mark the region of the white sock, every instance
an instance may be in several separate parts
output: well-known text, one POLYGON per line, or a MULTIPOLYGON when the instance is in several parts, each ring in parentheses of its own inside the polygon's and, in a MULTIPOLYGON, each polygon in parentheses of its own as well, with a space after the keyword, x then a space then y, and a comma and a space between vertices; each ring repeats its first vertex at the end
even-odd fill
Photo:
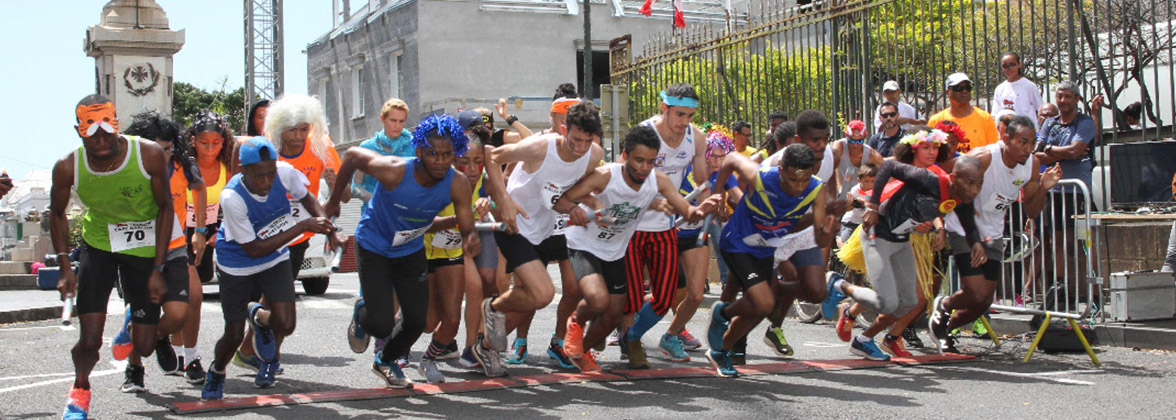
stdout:
POLYGON ((865 343, 872 342, 873 338, 865 336, 866 335, 859 334, 856 338, 856 340, 860 343, 865 343))
POLYGON ((194 361, 199 360, 199 356, 196 347, 185 347, 184 350, 184 357, 185 363, 191 363, 194 361))
MULTIPOLYGON (((183 349, 183 347, 181 346, 172 345, 173 350, 177 356, 184 356, 183 349)), ((186 357, 185 358, 187 361, 186 357)))

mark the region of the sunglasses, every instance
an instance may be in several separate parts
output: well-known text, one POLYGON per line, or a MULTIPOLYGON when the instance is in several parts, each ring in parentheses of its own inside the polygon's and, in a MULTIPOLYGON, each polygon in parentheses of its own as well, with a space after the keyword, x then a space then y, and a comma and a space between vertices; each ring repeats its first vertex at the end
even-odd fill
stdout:
POLYGON ((847 138, 847 143, 850 144, 863 144, 866 138, 858 139, 847 138))
POLYGON ((971 92, 973 89, 972 85, 968 84, 962 84, 950 87, 950 90, 954 92, 958 92, 965 91, 971 92))
POLYGON ((1019 63, 1005 63, 1000 65, 1002 69, 1007 69, 1015 67, 1019 65, 1019 63))
POLYGON ((881 112, 880 117, 885 118, 889 118, 897 116, 899 114, 896 112, 890 112, 888 113, 882 113, 881 112))

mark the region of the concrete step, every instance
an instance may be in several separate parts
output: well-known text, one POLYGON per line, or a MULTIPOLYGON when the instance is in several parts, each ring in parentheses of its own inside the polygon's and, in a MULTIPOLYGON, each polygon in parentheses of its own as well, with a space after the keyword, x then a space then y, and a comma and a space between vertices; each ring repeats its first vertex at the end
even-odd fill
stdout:
POLYGON ((0 274, 0 290, 35 290, 38 288, 37 279, 38 276, 33 274, 0 274))

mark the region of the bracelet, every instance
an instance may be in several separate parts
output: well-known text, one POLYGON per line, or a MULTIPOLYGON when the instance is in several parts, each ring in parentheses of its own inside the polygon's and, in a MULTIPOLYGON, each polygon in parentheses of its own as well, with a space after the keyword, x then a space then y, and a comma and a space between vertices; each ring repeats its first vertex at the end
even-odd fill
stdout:
POLYGON ((518 117, 517 117, 513 115, 507 117, 505 121, 508 126, 512 126, 514 123, 518 121, 518 117))
POLYGON ((163 273, 165 269, 165 265, 153 265, 152 269, 155 271, 162 273, 163 273))

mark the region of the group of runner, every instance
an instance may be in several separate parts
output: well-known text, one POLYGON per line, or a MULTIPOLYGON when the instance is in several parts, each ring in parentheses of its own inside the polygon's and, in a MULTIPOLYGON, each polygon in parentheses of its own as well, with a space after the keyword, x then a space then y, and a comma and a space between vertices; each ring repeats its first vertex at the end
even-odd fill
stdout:
MULTIPOLYGON (((87 418, 90 398, 89 373, 97 362, 110 290, 120 280, 128 306, 122 329, 114 341, 115 357, 129 359, 123 392, 144 391, 142 358, 155 354, 162 369, 203 385, 202 399, 222 399, 228 363, 254 370, 256 387, 272 387, 280 367, 281 343, 296 327, 294 282, 310 236, 323 233, 333 249, 347 239, 331 222, 352 195, 364 202, 354 240, 361 288, 346 335, 351 350, 362 354, 377 339, 371 370, 389 387, 411 387, 409 351, 424 332, 432 335, 416 367, 429 383, 446 381, 437 361, 452 358, 491 377, 506 375, 506 365, 527 362, 527 331, 534 313, 550 304, 556 292, 546 264, 559 264, 562 288, 554 334, 546 352, 560 367, 599 372, 595 352, 614 334, 629 369, 649 368, 642 337, 671 311, 675 314, 656 347, 671 362, 686 362, 703 344, 685 329, 703 299, 708 261, 704 238, 719 226, 719 256, 731 272, 721 299, 710 308, 706 357, 721 377, 737 376, 749 334, 765 317, 771 321, 764 339, 779 355, 792 355, 779 323, 794 301, 821 303, 830 314, 845 294, 857 303, 841 310, 838 334, 856 355, 887 360, 872 338, 918 305, 912 247, 904 243, 913 232, 936 231, 935 248, 949 245, 964 278, 960 292, 934 302, 931 330, 942 351, 955 351, 947 331, 985 313, 1000 275, 998 243, 1005 207, 1023 193, 1029 214, 1040 210, 1044 194, 1062 175, 1056 166, 1039 175, 1031 156, 1035 126, 1020 116, 1007 125, 1008 140, 956 157, 943 131, 927 128, 904 137, 894 159, 884 160, 864 144, 864 122, 848 123, 846 138, 830 143, 830 121, 813 109, 772 129, 780 150, 753 158, 735 146, 729 129, 692 125, 700 99, 692 85, 675 83, 661 92, 661 113, 631 128, 619 143, 617 162, 605 162, 600 111, 565 84, 552 97, 551 128, 534 134, 500 103, 496 111, 511 129, 494 130, 494 112, 485 109, 425 117, 411 131, 405 128, 408 106, 393 98, 381 110, 382 132, 339 157, 327 133, 321 104, 311 96, 291 95, 251 108, 246 136, 235 137, 221 116, 202 112, 186 132, 159 114, 144 114, 122 134, 110 99, 90 94, 77 105, 77 129, 83 145, 56 163, 53 176, 51 228, 59 264, 70 267, 66 210, 72 191, 86 207, 77 276, 64 269, 59 286, 63 299, 76 296, 81 335, 72 352, 76 371, 63 418, 87 418), (211 278, 213 246, 225 327, 205 372, 196 349, 202 283, 211 278), (829 252, 836 238, 859 241, 872 290, 826 275, 829 252), (881 315, 867 331, 853 339, 848 320, 866 308, 881 315), (842 233, 842 216, 852 207, 862 208, 844 217, 861 227, 842 233), (463 317, 467 327, 462 351, 456 341, 463 317), (319 180, 331 186, 320 206, 319 180)), ((902 347, 887 346, 898 357, 902 347)))

